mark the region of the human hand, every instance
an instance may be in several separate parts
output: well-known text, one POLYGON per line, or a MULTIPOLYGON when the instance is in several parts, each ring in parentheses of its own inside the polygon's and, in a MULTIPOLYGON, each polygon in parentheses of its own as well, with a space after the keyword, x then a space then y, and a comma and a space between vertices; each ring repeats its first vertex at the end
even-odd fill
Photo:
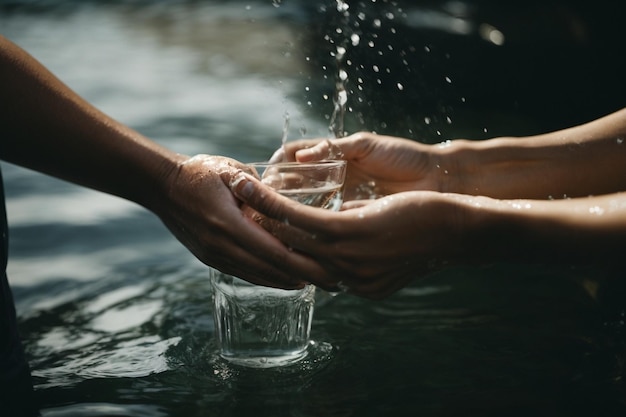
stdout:
POLYGON ((166 197, 152 208, 175 236, 202 262, 225 272, 257 284, 290 289, 301 287, 306 283, 300 279, 305 273, 320 277, 324 276, 324 271, 316 262, 301 254, 291 251, 283 244, 242 211, 242 204, 232 194, 228 186, 239 173, 250 170, 244 165, 232 159, 216 156, 198 155, 180 162, 178 169, 169 176, 166 197))
POLYGON ((383 298, 406 285, 410 280, 432 270, 435 263, 443 261, 442 257, 453 254, 458 245, 460 224, 459 200, 451 195, 427 191, 405 192, 366 202, 355 208, 338 212, 334 212, 299 204, 274 192, 253 177, 242 174, 242 178, 231 186, 236 196, 251 207, 267 217, 261 223, 289 247, 309 255, 321 264, 326 271, 323 280, 318 280, 315 274, 309 274, 307 279, 326 290, 347 289, 351 294, 374 299, 383 298))
POLYGON ((272 159, 305 162, 316 160, 341 158, 348 160, 348 167, 344 193, 346 201, 371 198, 410 190, 441 190, 445 172, 441 155, 442 147, 422 144, 411 140, 363 132, 339 139, 315 139, 290 142, 276 152, 272 159))

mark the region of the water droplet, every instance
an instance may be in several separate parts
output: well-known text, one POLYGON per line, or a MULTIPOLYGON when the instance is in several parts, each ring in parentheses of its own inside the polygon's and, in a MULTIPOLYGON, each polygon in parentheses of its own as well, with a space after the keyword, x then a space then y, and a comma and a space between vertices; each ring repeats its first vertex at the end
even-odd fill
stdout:
POLYGON ((395 84, 397 85, 398 90, 402 91, 404 88, 402 84, 400 83, 395 84))
POLYGON ((336 0, 337 2, 337 11, 341 12, 345 12, 349 9, 349 5, 342 0, 336 0))
POLYGON ((481 24, 478 31, 481 37, 485 40, 499 46, 503 45, 505 40, 504 34, 493 26, 486 24, 481 24))
POLYGON ((446 76, 445 79, 446 82, 450 84, 452 83, 452 81, 450 77, 446 76))
POLYGON ((604 210, 602 207, 596 206, 594 206, 588 209, 590 214, 600 215, 604 214, 604 210))
POLYGON ((381 27, 381 20, 379 19, 374 19, 373 24, 374 27, 379 28, 381 27))
POLYGON ((347 101, 347 93, 344 89, 344 91, 340 91, 338 94, 338 101, 340 105, 345 105, 345 104, 347 101))
POLYGON ((623 144, 624 140, 624 138, 620 137, 619 136, 616 140, 617 144, 619 145, 623 144))
POLYGON ((355 34, 351 35, 351 42, 353 46, 357 46, 359 44, 360 40, 360 39, 359 35, 355 34))

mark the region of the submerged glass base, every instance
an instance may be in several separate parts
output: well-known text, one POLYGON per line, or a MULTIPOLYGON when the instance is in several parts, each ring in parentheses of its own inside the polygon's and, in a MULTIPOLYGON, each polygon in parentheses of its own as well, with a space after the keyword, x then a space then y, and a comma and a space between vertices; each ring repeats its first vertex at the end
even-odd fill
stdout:
POLYGON ((253 369, 273 369, 283 375, 290 372, 300 372, 306 369, 311 370, 318 369, 325 366, 333 356, 334 347, 329 343, 312 340, 311 339, 304 350, 289 355, 273 356, 269 355, 265 356, 240 356, 242 355, 232 356, 226 355, 221 351, 216 352, 215 358, 230 366, 253 369))
POLYGON ((305 349, 303 351, 287 355, 273 356, 243 356, 245 355, 230 356, 223 354, 219 354, 222 358, 233 364, 246 367, 259 368, 268 368, 286 366, 294 364, 304 359, 308 355, 308 351, 305 349))

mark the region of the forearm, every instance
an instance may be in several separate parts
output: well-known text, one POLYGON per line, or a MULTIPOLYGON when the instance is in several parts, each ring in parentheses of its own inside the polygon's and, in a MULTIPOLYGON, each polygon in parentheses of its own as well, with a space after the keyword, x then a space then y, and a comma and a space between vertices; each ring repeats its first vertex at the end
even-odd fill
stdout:
POLYGON ((441 149, 441 164, 448 172, 443 189, 448 191, 476 195, 484 195, 499 198, 530 198, 545 199, 596 195, 626 190, 626 109, 581 126, 537 136, 521 138, 498 138, 482 141, 452 141, 451 145, 441 149))
POLYGON ((3 160, 131 200, 146 206, 152 206, 151 196, 158 195, 164 179, 176 166, 180 157, 103 114, 79 97, 24 51, 0 37, 0 123, 2 127, 0 134, 0 156, 3 160))
POLYGON ((584 264, 616 262, 620 259, 626 245, 626 193, 616 193, 603 196, 550 201, 546 200, 498 200, 482 197, 457 196, 464 208, 463 227, 467 231, 462 247, 463 258, 489 262, 493 260, 536 262, 551 264, 584 264))

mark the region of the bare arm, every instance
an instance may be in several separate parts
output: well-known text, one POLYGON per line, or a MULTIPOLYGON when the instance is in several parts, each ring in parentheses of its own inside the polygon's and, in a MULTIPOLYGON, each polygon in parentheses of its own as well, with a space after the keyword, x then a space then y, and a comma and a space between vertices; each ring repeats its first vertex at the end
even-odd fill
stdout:
POLYGON ((483 195, 498 198, 520 198, 553 199, 602 194, 626 190, 626 108, 590 123, 546 134, 523 138, 506 137, 480 141, 454 140, 434 145, 427 145, 404 139, 363 132, 330 142, 325 140, 306 140, 288 143, 286 149, 286 158, 304 161, 327 158, 331 153, 340 154, 349 161, 347 188, 347 200, 367 197, 367 187, 376 196, 411 190, 431 190, 473 195, 483 195))
POLYGON ((317 264, 308 258, 292 252, 243 213, 240 202, 235 199, 227 185, 235 174, 247 167, 231 159, 217 156, 201 155, 190 158, 165 148, 102 113, 73 92, 26 52, 0 36, 0 159, 133 201, 154 212, 183 244, 204 263, 256 283, 291 288, 303 285, 299 278, 303 270, 323 272, 317 264))
POLYGON ((166 179, 185 158, 160 146, 103 114, 75 94, 46 69, 15 45, 0 36, 0 78, 2 85, 0 100, 0 120, 3 127, 0 142, 0 157, 6 161, 129 199, 145 206, 152 206, 153 198, 168 191, 162 188, 166 179))
POLYGON ((331 279, 318 282, 314 276, 308 279, 327 287, 333 282, 339 287, 346 286, 356 295, 372 298, 381 298, 395 291, 417 276, 445 264, 469 265, 505 261, 554 264, 572 264, 617 263, 626 244, 626 192, 593 197, 559 200, 500 200, 487 197, 424 191, 403 192, 378 199, 362 206, 339 212, 331 212, 301 205, 275 193, 253 178, 247 177, 234 186, 235 193, 252 207, 271 218, 286 221, 266 224, 278 237, 289 245, 312 256, 325 266, 331 279))
POLYGON ((443 190, 465 194, 484 195, 500 198, 522 198, 553 199, 604 194, 626 190, 626 109, 617 112, 586 124, 559 131, 536 136, 520 138, 498 138, 482 141, 453 141, 439 152, 440 168, 449 171, 442 176, 443 190))

